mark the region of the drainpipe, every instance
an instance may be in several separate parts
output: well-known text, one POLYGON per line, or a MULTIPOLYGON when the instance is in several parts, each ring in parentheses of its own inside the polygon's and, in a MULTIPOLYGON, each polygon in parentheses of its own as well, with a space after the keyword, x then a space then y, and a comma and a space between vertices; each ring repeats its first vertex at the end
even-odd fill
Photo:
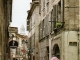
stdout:
POLYGON ((64 0, 61 0, 61 11, 62 15, 61 13, 62 19, 61 17, 63 27, 65 22, 64 21, 64 0))
POLYGON ((80 60, 80 33, 78 31, 78 60, 80 60))
POLYGON ((49 41, 49 60, 51 60, 52 56, 50 55, 52 54, 51 51, 51 44, 52 38, 50 38, 49 41))
MULTIPOLYGON (((80 60, 80 33, 79 34, 79 60, 80 60)), ((80 23, 80 6, 79 8, 79 25, 80 23)), ((79 1, 79 7, 80 5, 80 0, 79 1)), ((79 30, 80 31, 80 27, 79 30)))

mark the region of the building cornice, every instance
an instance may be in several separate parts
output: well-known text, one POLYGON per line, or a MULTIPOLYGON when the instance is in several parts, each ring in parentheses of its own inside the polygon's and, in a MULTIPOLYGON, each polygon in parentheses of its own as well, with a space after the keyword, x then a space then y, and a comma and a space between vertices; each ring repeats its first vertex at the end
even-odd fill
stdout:
POLYGON ((39 1, 33 1, 31 5, 31 7, 29 11, 28 12, 27 20, 28 19, 31 17, 34 10, 36 6, 39 6, 39 1))

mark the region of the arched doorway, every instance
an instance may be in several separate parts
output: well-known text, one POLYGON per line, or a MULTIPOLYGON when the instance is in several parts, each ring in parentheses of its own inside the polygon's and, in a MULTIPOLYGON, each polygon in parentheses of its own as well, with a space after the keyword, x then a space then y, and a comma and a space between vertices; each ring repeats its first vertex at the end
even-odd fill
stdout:
POLYGON ((54 55, 60 59, 60 50, 58 44, 55 44, 53 48, 53 55, 54 55))

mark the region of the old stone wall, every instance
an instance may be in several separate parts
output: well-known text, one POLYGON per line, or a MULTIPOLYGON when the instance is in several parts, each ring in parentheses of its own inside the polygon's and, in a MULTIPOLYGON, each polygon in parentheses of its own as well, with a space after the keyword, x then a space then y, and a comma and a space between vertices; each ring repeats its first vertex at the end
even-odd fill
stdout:
POLYGON ((78 1, 74 0, 75 1, 69 0, 64 0, 64 15, 65 25, 65 29, 68 30, 78 30, 79 28, 79 0, 78 1))

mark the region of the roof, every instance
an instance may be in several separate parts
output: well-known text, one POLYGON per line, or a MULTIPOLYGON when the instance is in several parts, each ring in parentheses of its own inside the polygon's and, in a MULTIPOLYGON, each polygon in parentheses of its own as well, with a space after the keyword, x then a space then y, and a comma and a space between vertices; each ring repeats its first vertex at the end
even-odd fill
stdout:
POLYGON ((31 7, 29 11, 28 9, 28 14, 27 19, 29 19, 32 15, 33 10, 34 12, 35 7, 39 5, 39 1, 33 1, 31 7))
POLYGON ((16 34, 16 36, 24 39, 28 40, 28 36, 26 35, 16 34))

